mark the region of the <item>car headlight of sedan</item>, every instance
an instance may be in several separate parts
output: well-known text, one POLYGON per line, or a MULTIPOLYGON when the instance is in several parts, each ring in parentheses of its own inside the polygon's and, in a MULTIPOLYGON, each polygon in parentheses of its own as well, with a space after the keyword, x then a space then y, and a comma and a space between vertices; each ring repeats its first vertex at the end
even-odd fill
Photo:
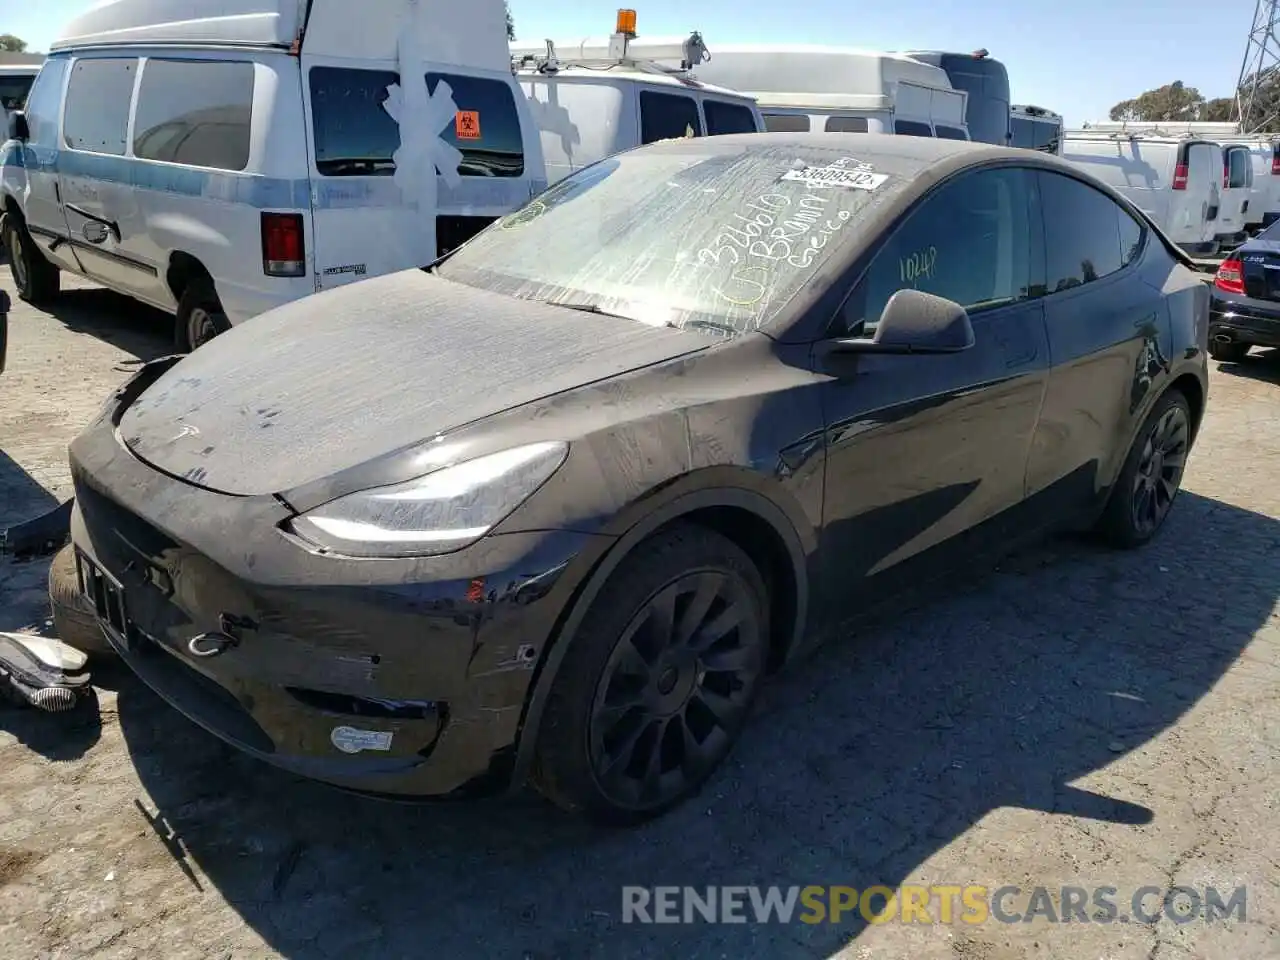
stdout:
POLYGON ((567 457, 569 444, 557 441, 530 444, 456 463, 408 481, 349 494, 293 518, 291 525, 294 533, 325 550, 348 556, 373 558, 431 556, 452 552, 476 542, 521 505, 559 469, 567 457))

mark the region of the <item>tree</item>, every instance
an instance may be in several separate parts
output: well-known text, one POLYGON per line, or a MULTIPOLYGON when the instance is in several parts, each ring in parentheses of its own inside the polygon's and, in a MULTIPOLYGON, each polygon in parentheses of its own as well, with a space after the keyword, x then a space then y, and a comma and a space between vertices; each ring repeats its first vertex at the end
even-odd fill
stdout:
POLYGON ((1133 99, 1122 101, 1111 108, 1110 119, 1118 121, 1192 121, 1200 119, 1200 114, 1205 104, 1205 99, 1196 88, 1185 86, 1180 80, 1148 91, 1133 99))
POLYGON ((1249 112, 1245 120, 1250 128, 1249 132, 1260 132, 1271 133, 1280 132, 1280 68, 1273 66, 1265 70, 1260 75, 1249 75, 1240 89, 1240 99, 1249 112))
POLYGON ((515 39, 514 23, 508 2, 506 5, 506 17, 507 33, 509 41, 515 39))
POLYGON ((1208 100, 1203 105, 1200 119, 1213 122, 1230 122, 1239 120, 1235 98, 1221 97, 1208 100))
POLYGON ((25 51, 27 47, 27 42, 11 34, 0 34, 0 51, 16 53, 21 53, 25 51))

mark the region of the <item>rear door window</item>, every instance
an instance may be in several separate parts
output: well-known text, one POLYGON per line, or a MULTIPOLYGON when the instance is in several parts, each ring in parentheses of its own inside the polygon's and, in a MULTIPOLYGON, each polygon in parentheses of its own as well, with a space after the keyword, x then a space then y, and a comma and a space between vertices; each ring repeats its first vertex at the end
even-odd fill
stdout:
MULTIPOLYGON (((316 168, 322 176, 394 175, 394 153, 400 148, 400 130, 385 107, 389 88, 399 82, 396 72, 316 66, 309 71, 316 168)), ((458 111, 440 132, 440 139, 458 149, 463 156, 458 172, 464 176, 518 177, 524 173, 523 142, 519 116, 509 84, 496 79, 433 72, 424 75, 429 93, 434 94, 442 82, 447 83, 458 111)))
POLYGON ((641 124, 641 142, 645 144, 661 140, 701 136, 703 132, 696 102, 689 96, 661 93, 646 90, 640 92, 641 124))
POLYGON ((1247 147, 1232 147, 1227 150, 1226 157, 1226 181, 1229 189, 1240 189, 1250 186, 1251 178, 1251 164, 1247 147))
POLYGON ((961 128, 938 124, 934 126, 937 138, 966 141, 970 139, 965 130, 961 128))
POLYGON ((77 59, 73 65, 67 91, 64 119, 64 136, 67 146, 74 150, 120 156, 126 154, 129 113, 138 66, 137 58, 77 59))
POLYGON ((763 114, 765 129, 770 132, 810 132, 810 119, 808 115, 786 114, 763 114))
POLYGON ((18 75, 0 75, 0 106, 6 111, 22 110, 36 75, 16 74, 18 75))
POLYGON ((1047 289, 1049 294, 1061 292, 1105 277, 1119 270, 1127 261, 1121 246, 1120 217, 1129 215, 1106 195, 1082 182, 1067 176, 1042 171, 1038 174, 1046 244, 1047 289))
POLYGON ((46 61, 27 98, 25 112, 30 134, 29 144, 33 146, 58 147, 58 116, 62 101, 62 86, 69 64, 65 58, 54 58, 46 61))
POLYGON ((757 132, 756 122, 751 110, 742 105, 709 99, 703 99, 703 108, 708 136, 757 132))
POLYGON ((929 124, 917 121, 905 120, 895 120, 894 127, 895 134, 924 137, 933 137, 933 131, 929 124))
POLYGON ((248 164, 254 83, 254 65, 250 62, 149 59, 144 66, 135 115, 133 153, 138 158, 241 172, 248 164))

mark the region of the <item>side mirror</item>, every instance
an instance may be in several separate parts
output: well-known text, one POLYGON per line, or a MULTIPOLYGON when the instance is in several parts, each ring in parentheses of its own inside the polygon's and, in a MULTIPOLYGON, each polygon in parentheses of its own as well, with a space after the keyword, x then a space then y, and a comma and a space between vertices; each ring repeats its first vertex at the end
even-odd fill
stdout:
POLYGON ((893 294, 886 304, 872 337, 843 338, 829 341, 829 346, 835 353, 939 354, 960 352, 973 346, 975 341, 973 329, 966 310, 956 302, 915 289, 902 289, 893 294))
POLYGON ((30 135, 29 126, 24 112, 19 110, 9 113, 7 134, 9 139, 25 142, 29 140, 30 135))

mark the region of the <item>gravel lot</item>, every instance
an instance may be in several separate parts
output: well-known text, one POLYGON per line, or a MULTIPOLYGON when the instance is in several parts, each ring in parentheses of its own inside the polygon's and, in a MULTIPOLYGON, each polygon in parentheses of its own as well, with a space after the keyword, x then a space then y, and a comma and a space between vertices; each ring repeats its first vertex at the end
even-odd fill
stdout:
MULTIPOLYGON (((5 957, 289 958, 463 956, 494 958, 651 957, 1058 958, 1247 960, 1280 956, 1280 468, 1280 355, 1214 370, 1208 420, 1166 533, 1145 551, 1122 555, 1068 540, 1018 555, 992 573, 890 623, 869 626, 774 684, 730 766, 697 801, 638 831, 606 834, 577 825, 533 797, 466 808, 386 805, 339 794, 240 757, 177 715, 120 671, 99 670, 95 702, 67 717, 0 706, 0 953, 5 957), (903 883, 1048 886, 1117 887, 1122 910, 1137 887, 1247 887, 1247 920, 1204 922, 908 924, 623 925, 622 885, 899 885, 903 883)), ((135 360, 168 352, 165 319, 105 292, 80 284, 49 314, 19 303, 13 312, 10 368, 0 378, 0 528, 45 509, 69 494, 64 447, 135 360)), ((47 561, 18 564, 0 559, 0 629, 45 628, 47 561)))

